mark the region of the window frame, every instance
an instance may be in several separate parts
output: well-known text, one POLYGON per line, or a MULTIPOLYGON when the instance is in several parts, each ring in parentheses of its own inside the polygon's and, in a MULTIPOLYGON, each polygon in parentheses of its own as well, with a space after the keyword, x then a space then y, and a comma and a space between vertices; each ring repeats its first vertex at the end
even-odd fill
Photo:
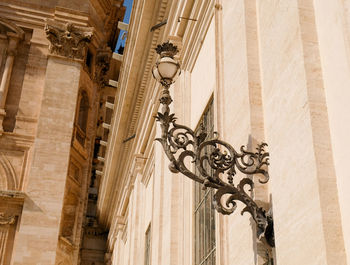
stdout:
MULTIPOLYGON (((193 216, 193 264, 198 265, 207 264, 207 261, 211 259, 211 265, 216 265, 216 215, 214 207, 212 202, 212 198, 214 194, 214 190, 209 188, 204 191, 201 191, 202 187, 202 184, 195 182, 193 184, 193 208, 192 212, 193 216), (200 214, 199 210, 202 206, 204 212, 202 217, 204 222, 199 228, 197 226, 201 219, 200 218, 201 212, 200 214), (209 226, 205 228, 206 224, 206 210, 209 209, 209 226), (202 229, 202 235, 199 235, 197 229, 202 229), (210 230, 204 231, 209 227, 210 230), (214 228, 212 227, 212 223, 214 224, 214 228)), ((207 139, 213 137, 215 124, 214 126, 215 119, 214 110, 214 101, 213 96, 211 96, 202 114, 195 130, 195 134, 199 129, 204 120, 207 116, 205 115, 210 115, 209 119, 211 119, 209 122, 209 131, 207 139)), ((208 128, 203 128, 207 131, 208 128)))
POLYGON ((151 223, 150 223, 147 228, 145 234, 144 257, 144 265, 151 265, 151 231, 151 223))

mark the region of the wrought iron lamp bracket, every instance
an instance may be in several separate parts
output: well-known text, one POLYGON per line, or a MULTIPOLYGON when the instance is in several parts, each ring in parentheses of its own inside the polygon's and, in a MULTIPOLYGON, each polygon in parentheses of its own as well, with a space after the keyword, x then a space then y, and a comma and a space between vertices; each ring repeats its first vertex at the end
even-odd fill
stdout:
POLYGON ((165 82, 161 82, 163 89, 160 98, 160 102, 162 106, 161 110, 155 117, 160 124, 161 130, 161 136, 155 139, 162 144, 166 155, 170 161, 169 168, 172 173, 181 173, 193 180, 202 184, 204 189, 209 188, 217 189, 212 200, 217 211, 225 215, 232 214, 237 207, 236 200, 246 205, 240 213, 249 212, 256 224, 257 238, 270 247, 274 247, 274 235, 272 214, 259 207, 246 190, 252 191, 255 186, 251 176, 258 174, 263 178, 258 180, 261 183, 267 183, 269 179, 267 168, 269 164, 269 153, 265 151, 266 143, 262 143, 256 148, 256 152, 247 151, 243 145, 238 152, 229 144, 219 139, 217 133, 215 138, 207 140, 207 136, 203 129, 196 133, 186 126, 177 124, 175 114, 170 112, 169 106, 172 101, 169 91, 170 83, 165 82), (241 178, 237 185, 233 182, 238 170, 246 176, 241 178), (192 171, 187 165, 194 164, 199 174, 192 171))

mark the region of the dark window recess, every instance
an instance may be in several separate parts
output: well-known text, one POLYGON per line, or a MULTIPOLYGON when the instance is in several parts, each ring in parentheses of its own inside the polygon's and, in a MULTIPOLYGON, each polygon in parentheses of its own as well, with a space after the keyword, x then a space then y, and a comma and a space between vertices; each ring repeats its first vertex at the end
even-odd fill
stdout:
POLYGON ((89 73, 92 73, 92 69, 93 55, 89 49, 87 52, 86 59, 85 63, 88 69, 89 73))
POLYGON ((88 116, 89 108, 89 102, 87 92, 83 91, 82 90, 79 105, 78 116, 75 137, 78 142, 84 147, 85 147, 85 143, 87 127, 88 116))
POLYGON ((112 96, 107 96, 107 102, 114 104, 114 102, 115 98, 112 96))
POLYGON ((106 112, 105 121, 107 124, 111 124, 112 120, 112 118, 113 110, 108 108, 106 108, 106 112))
POLYGON ((87 93, 84 90, 81 95, 81 97, 79 107, 78 125, 81 130, 85 133, 86 133, 87 125, 88 114, 89 106, 89 102, 87 93))

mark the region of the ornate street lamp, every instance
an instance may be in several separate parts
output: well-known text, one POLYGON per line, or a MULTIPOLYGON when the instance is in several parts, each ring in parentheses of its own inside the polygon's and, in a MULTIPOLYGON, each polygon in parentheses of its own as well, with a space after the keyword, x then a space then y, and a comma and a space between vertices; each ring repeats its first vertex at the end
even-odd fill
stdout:
POLYGON ((267 144, 263 143, 257 146, 255 153, 247 151, 243 145, 238 152, 229 144, 217 138, 217 133, 215 138, 206 140, 207 136, 204 132, 203 128, 197 133, 185 126, 177 124, 174 112, 171 115, 169 106, 172 101, 169 91, 170 85, 175 82, 180 73, 180 64, 174 57, 178 52, 178 48, 171 43, 167 42, 157 46, 156 51, 161 57, 153 68, 153 75, 156 80, 161 83, 163 88, 160 99, 162 106, 161 112, 157 113, 156 120, 160 123, 161 129, 161 137, 156 139, 161 143, 166 154, 170 161, 169 170, 174 173, 180 172, 191 179, 202 184, 204 189, 209 188, 217 189, 213 197, 213 202, 217 211, 226 215, 233 213, 237 206, 236 201, 242 202, 245 206, 241 213, 249 212, 256 223, 257 235, 258 239, 274 248, 274 241, 273 220, 271 214, 266 212, 263 208, 259 207, 251 197, 245 190, 246 185, 252 190, 254 185, 252 179, 252 175, 259 174, 264 177, 258 181, 261 183, 267 183, 269 179, 269 175, 267 171, 269 153, 264 151, 267 144), (234 184, 234 178, 237 170, 248 176, 241 179, 237 185, 234 184), (197 170, 195 172, 188 167, 185 158, 190 158, 197 170))

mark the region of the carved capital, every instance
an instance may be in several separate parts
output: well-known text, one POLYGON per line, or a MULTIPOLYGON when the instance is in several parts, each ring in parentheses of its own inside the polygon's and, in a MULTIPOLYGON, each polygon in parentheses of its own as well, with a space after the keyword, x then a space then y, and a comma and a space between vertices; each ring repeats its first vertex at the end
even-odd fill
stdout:
POLYGON ((82 27, 74 25, 71 23, 61 23, 51 19, 46 20, 45 30, 47 38, 50 42, 49 50, 51 54, 58 55, 74 59, 83 59, 85 55, 86 46, 90 41, 93 34, 93 29, 88 27, 82 27))
POLYGON ((110 66, 110 61, 112 53, 111 49, 107 46, 105 47, 97 50, 95 62, 95 68, 94 81, 101 87, 106 86, 107 82, 106 76, 110 66))

